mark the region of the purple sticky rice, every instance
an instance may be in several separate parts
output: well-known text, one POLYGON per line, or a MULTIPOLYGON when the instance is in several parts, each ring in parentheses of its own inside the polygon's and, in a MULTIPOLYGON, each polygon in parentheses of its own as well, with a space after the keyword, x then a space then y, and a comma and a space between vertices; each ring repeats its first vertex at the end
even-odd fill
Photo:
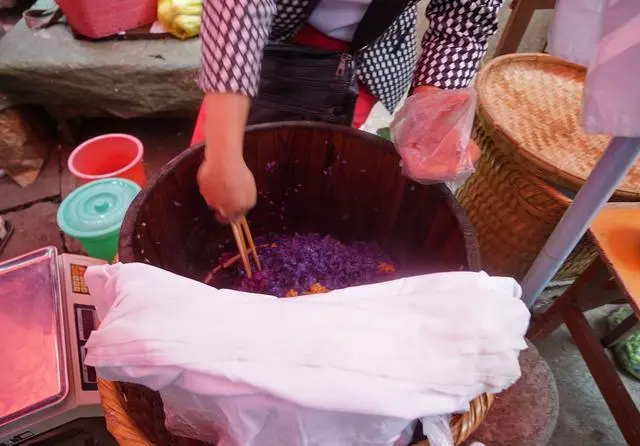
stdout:
POLYGON ((277 165, 277 162, 275 161, 271 161, 266 164, 266 171, 270 173, 274 171, 277 165))
POLYGON ((315 234, 296 234, 256 239, 256 245, 270 245, 258 250, 262 268, 262 272, 254 272, 252 279, 247 277, 241 265, 235 266, 238 274, 230 287, 242 291, 273 295, 280 297, 290 296, 292 291, 301 295, 306 293, 314 286, 320 285, 325 288, 332 290, 395 279, 397 275, 388 256, 373 242, 354 242, 344 243, 332 237, 315 234))

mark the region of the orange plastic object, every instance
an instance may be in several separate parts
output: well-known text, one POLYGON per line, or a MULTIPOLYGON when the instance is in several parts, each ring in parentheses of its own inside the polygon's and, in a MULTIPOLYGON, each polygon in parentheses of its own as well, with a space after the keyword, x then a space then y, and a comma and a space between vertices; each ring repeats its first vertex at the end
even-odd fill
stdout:
POLYGON ((99 179, 112 178, 123 178, 133 181, 142 188, 146 182, 143 161, 143 143, 133 136, 125 134, 106 134, 91 139, 78 146, 72 153, 68 161, 68 167, 72 174, 79 179, 82 184, 99 179))
POLYGON ((204 129, 206 118, 206 114, 204 105, 204 101, 202 101, 196 122, 194 130, 191 141, 192 146, 199 143, 204 142, 205 138, 204 133, 204 129))
POLYGON ((612 203, 603 208, 591 226, 591 233, 607 266, 616 278, 631 302, 637 315, 640 316, 640 203, 612 203))

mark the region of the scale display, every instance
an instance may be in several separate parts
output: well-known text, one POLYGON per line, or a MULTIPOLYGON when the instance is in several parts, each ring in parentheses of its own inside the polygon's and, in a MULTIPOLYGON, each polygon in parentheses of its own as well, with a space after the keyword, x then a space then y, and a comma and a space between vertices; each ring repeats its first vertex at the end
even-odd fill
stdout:
POLYGON ((78 356, 80 360, 79 363, 82 389, 86 391, 91 390, 97 390, 97 378, 95 368, 85 365, 86 349, 85 345, 90 334, 97 326, 97 320, 95 307, 88 305, 74 304, 74 311, 76 319, 76 328, 78 356))

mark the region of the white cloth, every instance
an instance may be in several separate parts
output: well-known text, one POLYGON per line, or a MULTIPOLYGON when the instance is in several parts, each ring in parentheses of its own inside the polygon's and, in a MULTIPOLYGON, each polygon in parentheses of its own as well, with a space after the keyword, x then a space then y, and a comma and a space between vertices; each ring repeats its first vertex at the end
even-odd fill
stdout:
POLYGON ((351 42, 357 28, 372 0, 321 0, 316 7, 309 18, 308 23, 316 29, 333 38, 348 42, 351 42))
POLYGON ((464 411, 473 397, 485 392, 497 393, 514 383, 520 376, 518 353, 527 346, 523 338, 529 322, 529 312, 519 298, 521 291, 515 280, 490 277, 484 273, 456 272, 413 277, 384 283, 334 291, 323 295, 282 299, 213 288, 147 265, 137 264, 89 267, 85 277, 102 323, 87 342, 87 364, 97 367, 98 375, 107 379, 140 383, 160 392, 164 402, 168 427, 176 432, 225 445, 391 445, 413 419, 464 411), (223 438, 213 437, 215 431, 223 432, 223 438))

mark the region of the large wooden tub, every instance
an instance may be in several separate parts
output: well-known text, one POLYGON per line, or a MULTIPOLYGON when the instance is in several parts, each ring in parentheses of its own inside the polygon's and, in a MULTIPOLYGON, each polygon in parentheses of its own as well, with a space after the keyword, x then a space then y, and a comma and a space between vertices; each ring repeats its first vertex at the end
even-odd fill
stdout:
MULTIPOLYGON (((248 130, 245 142, 247 163, 255 175, 259 194, 257 207, 248 215, 254 237, 264 233, 313 232, 333 235, 342 239, 377 240, 404 271, 427 272, 480 269, 479 251, 474 233, 464 212, 447 188, 441 185, 421 185, 401 176, 398 157, 392 144, 378 137, 349 128, 312 123, 260 124, 248 130)), ((234 249, 230 228, 219 225, 199 194, 195 175, 203 156, 203 146, 195 146, 187 150, 168 163, 137 197, 126 216, 120 237, 119 254, 122 262, 147 262, 193 279, 202 279, 222 252, 234 249)))
MULTIPOLYGON (((245 143, 247 163, 255 175, 259 192, 258 206, 248 215, 254 237, 265 233, 312 232, 333 235, 341 239, 376 240, 392 257, 396 265, 404 272, 417 273, 480 269, 479 251, 474 233, 462 209, 447 188, 441 185, 420 185, 401 176, 398 157, 392 144, 378 137, 348 128, 314 123, 284 123, 253 126, 247 131, 245 143)), ((236 249, 229 228, 219 225, 199 194, 195 175, 203 157, 203 146, 195 146, 187 150, 167 164, 138 196, 129 209, 120 236, 119 257, 122 262, 146 262, 201 281, 223 253, 236 249)), ((161 400, 156 393, 140 386, 101 381, 100 387, 109 429, 122 444, 175 444, 178 440, 170 436, 163 425, 164 417, 161 400)), ((483 395, 472 402, 470 412, 452 418, 452 430, 457 444, 461 443, 484 418, 492 400, 491 395, 483 395)))

